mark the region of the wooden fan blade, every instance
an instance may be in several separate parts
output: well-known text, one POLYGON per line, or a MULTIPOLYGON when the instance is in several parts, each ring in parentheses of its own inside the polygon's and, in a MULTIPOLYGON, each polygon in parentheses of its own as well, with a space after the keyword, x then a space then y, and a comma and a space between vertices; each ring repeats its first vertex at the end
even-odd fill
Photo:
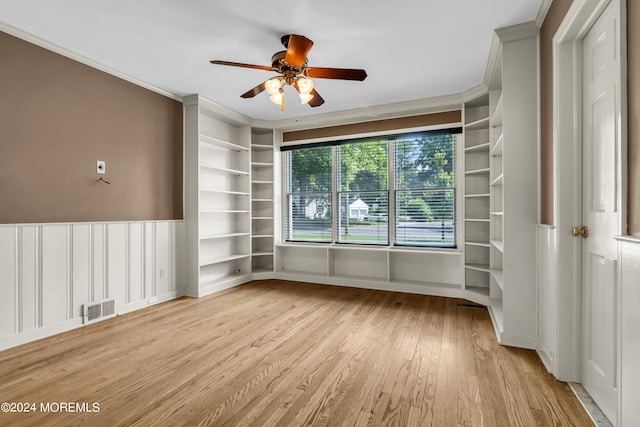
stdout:
POLYGON ((305 63, 308 53, 313 45, 313 41, 310 40, 303 36, 292 34, 289 37, 285 59, 288 64, 295 67, 300 67, 305 63))
POLYGON ((277 71, 277 69, 271 66, 266 66, 250 64, 241 63, 233 62, 218 60, 211 60, 210 63, 218 65, 223 65, 239 67, 247 68, 264 70, 269 71, 277 71))
POLYGON ((253 88, 241 95, 242 98, 250 98, 254 97, 265 90, 265 83, 267 82, 264 82, 253 88))
POLYGON ((312 107, 317 107, 321 105, 325 102, 324 100, 314 88, 313 90, 309 93, 313 95, 313 98, 307 103, 312 107))
POLYGON ((331 68, 311 67, 304 70, 305 75, 312 78, 338 79, 343 80, 351 80, 362 81, 366 79, 367 75, 366 71, 362 69, 351 69, 331 68))

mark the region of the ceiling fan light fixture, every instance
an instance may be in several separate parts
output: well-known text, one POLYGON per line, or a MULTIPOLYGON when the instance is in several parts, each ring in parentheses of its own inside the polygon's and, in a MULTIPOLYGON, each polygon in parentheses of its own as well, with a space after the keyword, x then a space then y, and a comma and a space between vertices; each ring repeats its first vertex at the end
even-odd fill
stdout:
POLYGON ((314 87, 313 81, 311 79, 304 77, 299 77, 296 82, 298 90, 301 94, 310 94, 314 87))
POLYGON ((270 79, 265 82, 265 88, 268 93, 273 96, 274 96, 280 92, 282 86, 282 82, 279 77, 275 77, 270 79))
POLYGON ((299 96, 301 100, 301 104, 307 104, 314 96, 311 94, 306 94, 300 93, 299 96))
POLYGON ((284 96, 283 93, 279 92, 276 92, 276 93, 270 96, 269 99, 274 103, 278 105, 282 105, 284 96))

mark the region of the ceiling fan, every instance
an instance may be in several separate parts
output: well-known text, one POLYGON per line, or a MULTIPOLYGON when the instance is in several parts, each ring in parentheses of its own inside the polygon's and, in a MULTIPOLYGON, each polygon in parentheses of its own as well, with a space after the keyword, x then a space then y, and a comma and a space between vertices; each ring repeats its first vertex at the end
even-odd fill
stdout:
POLYGON ((366 70, 360 69, 326 68, 308 66, 307 56, 314 42, 301 35, 292 34, 282 36, 281 41, 286 50, 275 53, 272 57, 272 66, 265 66, 217 60, 209 61, 213 64, 250 68, 276 72, 280 75, 269 79, 241 95, 242 98, 251 98, 266 90, 270 95, 270 100, 280 106, 284 112, 284 85, 291 85, 296 89, 303 104, 308 103, 312 108, 323 104, 324 100, 314 88, 312 78, 348 80, 363 81, 367 76, 366 70))

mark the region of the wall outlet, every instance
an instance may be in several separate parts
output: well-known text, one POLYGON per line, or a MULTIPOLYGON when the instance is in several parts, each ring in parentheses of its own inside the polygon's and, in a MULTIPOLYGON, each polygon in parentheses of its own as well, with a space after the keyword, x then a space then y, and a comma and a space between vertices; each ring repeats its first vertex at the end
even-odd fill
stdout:
POLYGON ((97 163, 97 173, 100 174, 105 174, 106 172, 106 163, 107 162, 98 160, 97 163))
POLYGON ((157 304, 159 301, 158 297, 156 296, 148 299, 148 305, 157 304))
POLYGON ((159 271, 159 278, 162 279, 166 276, 166 270, 164 268, 160 268, 159 271))

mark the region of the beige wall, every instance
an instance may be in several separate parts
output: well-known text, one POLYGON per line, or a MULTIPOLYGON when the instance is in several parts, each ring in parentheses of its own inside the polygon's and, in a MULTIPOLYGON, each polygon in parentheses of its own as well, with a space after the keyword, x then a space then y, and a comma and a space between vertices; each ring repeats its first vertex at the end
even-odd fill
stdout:
POLYGON ((540 31, 540 97, 541 149, 541 224, 553 224, 554 220, 553 213, 553 94, 553 72, 552 49, 553 37, 571 5, 573 0, 553 0, 540 31))
POLYGON ((628 62, 628 176, 628 234, 640 237, 640 24, 640 0, 627 0, 627 18, 628 44, 627 48, 628 62))
POLYGON ((25 223, 183 219, 182 202, 183 177, 182 164, 183 116, 181 103, 165 97, 4 33, 0 32, 0 204, 0 223, 25 223), (107 163, 105 179, 112 185, 97 183, 96 160, 103 160, 107 163))

